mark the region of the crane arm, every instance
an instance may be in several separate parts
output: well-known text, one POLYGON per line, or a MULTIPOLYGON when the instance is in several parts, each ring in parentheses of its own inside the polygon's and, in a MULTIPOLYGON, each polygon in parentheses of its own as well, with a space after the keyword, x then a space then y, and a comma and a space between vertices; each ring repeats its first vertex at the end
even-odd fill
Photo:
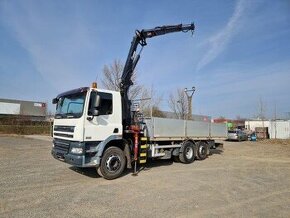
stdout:
POLYGON ((122 99, 123 119, 123 123, 124 127, 131 125, 131 116, 130 109, 131 103, 128 97, 128 93, 130 86, 134 84, 131 79, 135 68, 140 58, 140 54, 135 55, 139 44, 143 47, 147 45, 146 39, 170 33, 177 32, 183 32, 194 31, 195 27, 194 23, 185 25, 181 24, 175 25, 168 25, 164 26, 156 27, 152 29, 144 29, 140 31, 136 30, 135 35, 132 40, 131 45, 127 58, 123 71, 120 84, 120 88, 122 99))
POLYGON ((190 23, 192 24, 185 25, 181 24, 177 25, 170 25, 158 27, 156 27, 152 29, 144 29, 140 31, 136 30, 135 35, 132 40, 131 45, 127 58, 123 71, 121 79, 121 85, 120 87, 124 89, 128 86, 132 85, 132 83, 131 78, 134 70, 140 58, 140 54, 136 55, 136 50, 137 52, 138 45, 141 45, 142 47, 147 45, 146 39, 170 33, 183 31, 181 32, 193 31, 195 28, 194 23, 190 23))

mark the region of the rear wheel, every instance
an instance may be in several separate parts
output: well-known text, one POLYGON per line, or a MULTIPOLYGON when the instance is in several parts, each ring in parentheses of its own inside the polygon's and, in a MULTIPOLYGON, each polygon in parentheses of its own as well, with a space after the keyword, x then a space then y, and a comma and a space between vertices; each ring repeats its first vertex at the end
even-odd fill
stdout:
POLYGON ((173 161, 176 162, 180 162, 179 156, 173 156, 173 161))
POLYGON ((200 141, 199 143, 198 141, 197 152, 197 157, 199 160, 203 160, 206 159, 208 151, 208 146, 206 142, 200 141))
POLYGON ((123 152, 120 148, 116 147, 112 146, 114 147, 110 147, 105 151, 101 161, 101 166, 100 164, 99 171, 100 171, 99 175, 103 176, 106 179, 111 180, 116 178, 120 176, 124 170, 126 163, 126 161, 125 156, 123 152))
POLYGON ((183 150, 179 155, 179 160, 183 163, 188 164, 193 162, 195 158, 194 146, 192 142, 188 141, 186 142, 185 142, 183 146, 183 150))

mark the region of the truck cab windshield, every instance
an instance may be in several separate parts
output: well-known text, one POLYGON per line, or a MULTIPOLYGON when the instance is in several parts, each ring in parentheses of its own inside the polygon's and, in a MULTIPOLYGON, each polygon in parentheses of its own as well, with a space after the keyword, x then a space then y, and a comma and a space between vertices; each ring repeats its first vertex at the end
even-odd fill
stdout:
POLYGON ((65 96, 60 97, 57 104, 56 109, 55 119, 68 118, 79 118, 82 116, 83 112, 84 105, 86 94, 86 92, 79 92, 81 93, 77 93, 65 96))

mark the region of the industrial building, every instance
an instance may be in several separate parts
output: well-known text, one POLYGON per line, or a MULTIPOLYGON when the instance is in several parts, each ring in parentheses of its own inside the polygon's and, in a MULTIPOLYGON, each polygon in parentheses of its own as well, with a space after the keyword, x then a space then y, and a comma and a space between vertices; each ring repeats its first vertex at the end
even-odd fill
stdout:
POLYGON ((216 118, 211 120, 213 121, 211 122, 216 123, 226 123, 228 128, 229 129, 233 129, 237 128, 240 129, 244 129, 245 127, 245 119, 238 119, 236 120, 224 118, 216 118))
POLYGON ((41 121, 45 120, 46 116, 47 108, 47 104, 43 102, 33 101, 26 101, 10 99, 0 99, 0 117, 24 117, 29 120, 37 121, 41 121))

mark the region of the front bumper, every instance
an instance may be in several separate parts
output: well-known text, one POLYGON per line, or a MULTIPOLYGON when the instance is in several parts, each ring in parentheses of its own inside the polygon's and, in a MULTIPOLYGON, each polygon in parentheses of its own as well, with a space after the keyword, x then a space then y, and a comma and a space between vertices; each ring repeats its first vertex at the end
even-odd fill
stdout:
POLYGON ((86 143, 84 142, 77 142, 65 140, 55 139, 53 141, 53 145, 54 145, 51 151, 52 156, 56 159, 74 166, 81 167, 98 167, 100 163, 100 157, 96 156, 97 152, 91 152, 86 150, 86 143), (71 147, 74 146, 74 148, 77 144, 77 147, 83 147, 84 153, 85 154, 74 154, 70 153, 71 147))

